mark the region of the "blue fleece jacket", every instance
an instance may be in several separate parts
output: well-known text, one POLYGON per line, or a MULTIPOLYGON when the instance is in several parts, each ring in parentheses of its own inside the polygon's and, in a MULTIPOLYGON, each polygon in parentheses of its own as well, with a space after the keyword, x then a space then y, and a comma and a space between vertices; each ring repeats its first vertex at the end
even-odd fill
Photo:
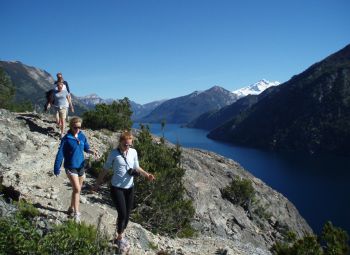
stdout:
POLYGON ((73 168, 80 168, 84 166, 84 151, 88 152, 90 147, 86 138, 82 131, 80 131, 77 138, 73 137, 75 136, 69 132, 62 138, 61 142, 56 158, 54 166, 54 174, 59 176, 63 158, 64 160, 64 168, 72 169, 73 168))

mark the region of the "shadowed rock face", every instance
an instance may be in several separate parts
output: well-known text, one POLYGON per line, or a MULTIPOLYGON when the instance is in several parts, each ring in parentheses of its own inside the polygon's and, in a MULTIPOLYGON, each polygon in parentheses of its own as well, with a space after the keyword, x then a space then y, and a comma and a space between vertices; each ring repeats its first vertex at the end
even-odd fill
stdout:
MULTIPOLYGON (((158 244, 158 249, 179 254, 225 254, 270 254, 268 248, 277 240, 281 239, 284 231, 288 229, 300 236, 312 231, 293 205, 283 196, 246 171, 237 163, 211 152, 194 149, 183 149, 182 165, 186 171, 184 182, 187 196, 192 199, 195 209, 195 219, 192 223, 199 233, 198 237, 187 239, 171 239, 164 236, 154 235, 138 224, 131 222, 127 229, 126 233, 132 244, 131 254, 155 254, 149 247, 149 243, 158 244), (237 176, 251 180, 256 192, 256 199, 260 205, 265 207, 270 216, 266 219, 259 220, 232 203, 222 198, 220 190, 229 184, 233 176, 237 176)), ((3 185, 17 195, 35 205, 50 222, 59 223, 67 219, 66 211, 70 202, 71 190, 69 182, 63 171, 59 177, 52 176, 54 159, 59 145, 58 130, 50 116, 38 115, 29 113, 15 114, 0 109, 0 173, 3 185)), ((98 194, 91 194, 87 192, 88 188, 95 180, 88 175, 85 186, 82 191, 81 202, 82 219, 88 223, 97 225, 98 219, 101 220, 101 228, 106 230, 112 236, 115 230, 116 212, 112 206, 107 185, 104 186, 98 194)), ((92 146, 102 154, 111 144, 115 144, 118 138, 118 133, 112 133, 84 130, 92 146)))

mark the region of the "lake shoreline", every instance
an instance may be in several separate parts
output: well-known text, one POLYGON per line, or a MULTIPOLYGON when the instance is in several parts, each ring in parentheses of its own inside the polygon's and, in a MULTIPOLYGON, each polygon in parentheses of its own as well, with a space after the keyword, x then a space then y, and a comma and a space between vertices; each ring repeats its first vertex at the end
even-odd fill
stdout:
MULTIPOLYGON (((182 125, 174 124, 166 124, 164 130, 165 139, 173 143, 179 143, 182 147, 203 149, 217 153, 223 156, 234 160, 244 167, 248 171, 261 180, 287 197, 298 209, 300 213, 307 221, 316 233, 320 233, 324 224, 329 220, 336 226, 340 227, 350 233, 350 222, 347 215, 350 215, 350 190, 347 186, 350 176, 350 172, 347 170, 350 165, 350 159, 346 157, 337 155, 317 154, 308 154, 288 152, 281 152, 267 151, 251 148, 241 147, 230 144, 210 139, 206 136, 207 130, 188 128, 182 125)), ((163 136, 160 123, 145 124, 149 125, 151 133, 158 136, 163 136)), ((139 123, 134 123, 133 128, 139 128, 139 123)))

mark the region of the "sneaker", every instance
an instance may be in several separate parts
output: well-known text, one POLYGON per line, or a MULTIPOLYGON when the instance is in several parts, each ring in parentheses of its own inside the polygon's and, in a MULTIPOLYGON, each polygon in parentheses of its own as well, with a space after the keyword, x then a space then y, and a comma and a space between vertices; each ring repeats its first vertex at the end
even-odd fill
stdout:
POLYGON ((69 217, 73 217, 74 215, 74 209, 71 207, 69 207, 67 211, 67 213, 69 217))
POLYGON ((74 214, 74 220, 75 222, 80 224, 81 222, 81 213, 78 212, 74 214))
POLYGON ((130 246, 130 245, 126 238, 122 238, 121 240, 116 240, 116 243, 118 247, 121 252, 125 252, 129 250, 130 246))

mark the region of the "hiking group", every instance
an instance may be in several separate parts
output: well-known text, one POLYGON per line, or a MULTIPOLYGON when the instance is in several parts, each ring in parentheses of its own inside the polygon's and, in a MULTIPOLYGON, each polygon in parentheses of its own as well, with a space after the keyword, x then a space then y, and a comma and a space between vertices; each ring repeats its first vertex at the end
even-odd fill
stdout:
POLYGON ((55 111, 56 123, 60 130, 60 137, 62 138, 64 135, 65 123, 67 119, 68 122, 68 107, 74 114, 74 108, 71 99, 70 91, 69 87, 68 82, 63 79, 62 73, 57 73, 57 79, 54 83, 54 88, 48 91, 46 94, 47 101, 45 105, 46 112, 52 105, 55 111))
MULTIPOLYGON (((78 117, 72 117, 69 122, 69 131, 64 135, 65 121, 68 115, 68 105, 73 113, 74 109, 71 100, 69 87, 67 82, 63 80, 62 74, 58 72, 55 87, 48 99, 47 110, 52 104, 55 108, 56 123, 59 125, 61 133, 61 140, 54 164, 54 174, 58 177, 63 162, 64 169, 72 187, 71 201, 67 211, 68 215, 77 223, 81 223, 80 200, 80 194, 85 177, 85 157, 84 152, 92 154, 97 158, 97 152, 90 148, 88 140, 81 129, 82 127, 82 119, 78 117)), ((93 192, 97 192, 105 177, 111 169, 113 173, 110 188, 111 186, 110 194, 113 202, 118 214, 117 218, 115 235, 112 240, 121 252, 126 251, 131 247, 128 241, 125 237, 124 232, 128 224, 130 215, 134 202, 134 177, 141 175, 150 181, 155 180, 155 176, 142 169, 139 164, 137 151, 132 146, 134 137, 130 131, 124 131, 120 136, 118 146, 110 152, 101 172, 91 190, 93 192)))

